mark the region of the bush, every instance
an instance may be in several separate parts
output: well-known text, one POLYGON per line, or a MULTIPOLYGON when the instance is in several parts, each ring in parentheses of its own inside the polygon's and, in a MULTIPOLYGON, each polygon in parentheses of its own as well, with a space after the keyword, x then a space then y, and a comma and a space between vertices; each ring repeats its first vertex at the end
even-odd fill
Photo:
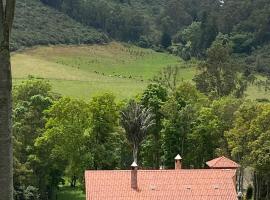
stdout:
POLYGON ((143 48, 149 48, 151 46, 151 42, 149 40, 146 36, 141 36, 139 40, 138 45, 139 46, 143 48))
POLYGON ((16 188, 14 190, 14 200, 40 200, 40 196, 38 192, 38 189, 32 186, 28 186, 26 189, 23 185, 22 187, 16 188))

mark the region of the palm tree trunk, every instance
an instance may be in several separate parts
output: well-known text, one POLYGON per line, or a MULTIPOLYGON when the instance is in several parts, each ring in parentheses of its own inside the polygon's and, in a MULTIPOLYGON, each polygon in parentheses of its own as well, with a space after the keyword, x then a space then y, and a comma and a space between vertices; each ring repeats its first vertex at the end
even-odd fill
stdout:
POLYGON ((133 158, 135 163, 138 164, 137 160, 138 152, 138 146, 134 144, 133 147, 133 158))

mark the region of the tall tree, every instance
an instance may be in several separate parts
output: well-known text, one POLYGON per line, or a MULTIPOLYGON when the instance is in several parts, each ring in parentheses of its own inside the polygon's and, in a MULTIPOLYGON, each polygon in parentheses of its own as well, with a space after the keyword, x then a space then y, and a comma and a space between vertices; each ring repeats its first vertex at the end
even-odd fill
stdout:
POLYGON ((149 158, 146 163, 144 161, 143 165, 147 164, 156 169, 159 169, 160 165, 161 144, 160 137, 160 133, 162 129, 162 120, 164 117, 161 111, 161 108, 163 104, 167 101, 168 93, 167 95, 167 90, 162 85, 155 83, 151 83, 143 93, 141 101, 144 106, 151 109, 155 115, 155 125, 151 128, 150 132, 151 134, 149 138, 148 139, 147 144, 144 149, 146 154, 150 154, 149 158), (153 140, 153 142, 150 141, 153 140))
POLYGON ((15 9, 15 0, 0 0, 0 157, 0 200, 9 200, 13 199, 13 167, 12 136, 11 126, 12 120, 11 121, 12 105, 11 91, 12 89, 11 66, 10 59, 10 38, 14 15, 15 9))
POLYGON ((164 116, 163 124, 162 137, 162 145, 164 166, 167 168, 172 168, 174 165, 173 158, 172 156, 179 153, 186 158, 184 163, 183 163, 186 167, 189 159, 187 157, 189 145, 187 140, 192 128, 197 115, 197 111, 199 110, 202 105, 204 101, 207 101, 203 95, 197 91, 195 87, 189 83, 184 82, 178 86, 174 93, 170 96, 169 100, 165 102, 161 109, 164 116))
POLYGON ((151 109, 147 109, 142 106, 134 101, 131 101, 128 105, 121 113, 121 124, 125 130, 127 138, 129 141, 133 146, 133 157, 135 162, 137 163, 137 157, 139 146, 145 137, 148 130, 155 124, 154 119, 154 117, 151 111, 151 109))
POLYGON ((220 34, 207 51, 207 57, 206 61, 201 63, 199 67, 200 73, 193 78, 196 83, 197 89, 204 93, 208 95, 217 97, 221 97, 229 95, 233 95, 237 97, 241 97, 243 96, 248 84, 247 80, 243 77, 241 73, 241 69, 233 59, 231 54, 232 52, 231 44, 225 35, 220 34))
POLYGON ((89 129, 87 133, 87 151, 93 155, 93 169, 113 169, 117 167, 118 161, 116 156, 119 151, 119 145, 120 141, 119 136, 120 136, 117 132, 117 127, 119 120, 119 112, 117 102, 116 104, 114 95, 105 93, 105 94, 97 96, 92 98, 89 105, 90 114, 90 118, 89 120, 90 124, 89 129))

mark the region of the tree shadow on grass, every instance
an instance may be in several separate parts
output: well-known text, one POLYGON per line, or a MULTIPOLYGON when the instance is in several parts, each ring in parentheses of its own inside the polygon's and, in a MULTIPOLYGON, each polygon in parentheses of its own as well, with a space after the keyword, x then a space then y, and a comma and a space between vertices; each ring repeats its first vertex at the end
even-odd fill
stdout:
POLYGON ((63 187, 61 187, 57 195, 57 200, 84 200, 86 199, 85 195, 81 189, 79 188, 63 187))

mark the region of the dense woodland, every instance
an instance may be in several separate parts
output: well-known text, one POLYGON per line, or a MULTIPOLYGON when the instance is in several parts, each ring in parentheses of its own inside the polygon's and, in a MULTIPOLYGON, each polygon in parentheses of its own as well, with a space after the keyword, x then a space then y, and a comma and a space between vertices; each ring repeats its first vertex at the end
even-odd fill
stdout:
POLYGON ((45 45, 52 44, 50 45, 61 44, 83 44, 104 43, 108 42, 109 39, 106 34, 100 32, 93 28, 84 26, 78 22, 72 19, 63 13, 56 10, 43 5, 40 1, 36 0, 17 0, 16 7, 15 19, 13 27, 11 42, 11 50, 20 50, 24 48, 31 47, 37 45, 45 45))
MULTIPOLYGON (((83 177, 85 169, 129 169, 134 158, 141 168, 146 169, 173 168, 175 156, 180 152, 185 168, 205 168, 205 162, 220 155, 225 155, 232 158, 242 165, 242 169, 252 167, 253 183, 249 188, 246 198, 250 200, 253 192, 255 200, 270 200, 270 175, 269 171, 270 161, 270 107, 268 100, 254 101, 245 99, 245 92, 249 84, 253 84, 256 80, 254 73, 268 75, 270 71, 270 0, 227 0, 223 1, 211 0, 146 0, 95 0, 91 1, 79 0, 41 0, 50 7, 42 7, 40 2, 32 0, 18 0, 17 18, 14 27, 13 44, 14 49, 40 44, 64 44, 103 43, 113 39, 133 43, 146 48, 152 48, 158 51, 168 51, 181 57, 186 60, 198 59, 198 74, 193 78, 194 84, 178 80, 178 67, 168 66, 151 81, 143 93, 138 94, 136 98, 117 101, 114 94, 102 94, 86 100, 68 98, 52 92, 51 86, 46 80, 31 78, 15 86, 13 93, 14 102, 13 115, 14 153, 14 176, 15 200, 54 200, 59 184, 69 183, 71 187, 83 186, 83 177), (44 34, 43 20, 49 16, 42 15, 35 21, 29 20, 23 12, 35 7, 32 13, 54 13, 54 20, 48 19, 45 25, 52 28, 44 34), (39 4, 41 10, 36 10, 39 4), (28 20, 29 24, 23 20, 28 20)), ((243 187, 239 178, 239 188, 243 187)))

